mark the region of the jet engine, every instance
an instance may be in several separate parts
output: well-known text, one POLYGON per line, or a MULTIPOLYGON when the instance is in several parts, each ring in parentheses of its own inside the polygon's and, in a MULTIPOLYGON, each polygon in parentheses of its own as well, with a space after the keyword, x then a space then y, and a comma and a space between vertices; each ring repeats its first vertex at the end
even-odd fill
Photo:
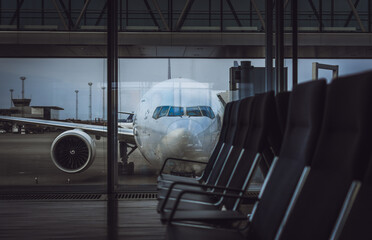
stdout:
POLYGON ((64 172, 69 173, 78 173, 83 171, 87 169, 91 165, 94 160, 95 154, 96 149, 94 140, 86 133, 79 129, 75 129, 66 131, 57 136, 53 142, 51 148, 51 157, 53 162, 58 168, 64 172))

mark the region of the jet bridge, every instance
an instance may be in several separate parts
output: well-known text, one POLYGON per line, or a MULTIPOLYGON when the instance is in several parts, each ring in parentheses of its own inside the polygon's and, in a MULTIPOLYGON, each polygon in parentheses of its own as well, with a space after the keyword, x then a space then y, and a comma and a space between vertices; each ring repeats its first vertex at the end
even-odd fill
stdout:
MULTIPOLYGON (((265 81, 265 67, 254 67, 250 61, 241 61, 240 65, 235 60, 234 66, 229 69, 230 74, 229 85, 229 89, 230 93, 228 95, 229 101, 231 101, 255 95, 260 93, 267 92, 268 88, 265 81)), ((275 86, 276 92, 287 91, 287 68, 284 68, 284 78, 285 80, 283 86, 275 86)), ((275 79, 275 72, 273 68, 273 75, 275 79)))

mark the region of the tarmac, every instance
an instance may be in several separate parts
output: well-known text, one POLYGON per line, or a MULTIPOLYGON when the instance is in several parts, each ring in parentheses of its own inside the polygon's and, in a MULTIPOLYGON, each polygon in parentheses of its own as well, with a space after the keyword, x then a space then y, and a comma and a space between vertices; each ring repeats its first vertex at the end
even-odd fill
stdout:
MULTIPOLYGON (((52 142, 61 132, 51 132, 40 134, 16 134, 10 133, 0 134, 0 186, 37 185, 64 185, 68 184, 89 185, 97 185, 106 184, 107 161, 106 152, 106 137, 96 141, 96 156, 94 161, 90 167, 84 172, 76 174, 71 174, 65 173, 58 169, 52 162, 50 150, 52 142)), ((135 162, 135 168, 133 176, 119 176, 119 184, 131 185, 150 184, 155 184, 158 170, 149 164, 142 156, 137 149, 129 158, 129 162, 135 162)))
MULTIPOLYGON (((33 189, 43 189, 42 186, 47 190, 54 189, 71 189, 72 186, 77 186, 87 191, 90 189, 104 189, 107 181, 107 165, 106 146, 107 142, 106 138, 100 138, 100 140, 95 140, 96 144, 96 156, 94 161, 90 167, 83 172, 75 174, 64 173, 55 166, 51 159, 51 155, 50 151, 52 142, 61 132, 48 132, 41 134, 18 134, 8 133, 0 134, 0 188, 6 191, 10 191, 22 187, 19 191, 23 191, 28 188, 33 189)), ((159 166, 153 166, 143 158, 139 150, 135 150, 129 157, 129 162, 134 162, 135 166, 133 175, 119 175, 118 185, 127 189, 134 191, 140 189, 146 189, 142 191, 152 191, 156 190, 157 175, 159 171, 159 166)), ((260 188, 263 178, 259 176, 254 178, 254 182, 249 189, 256 190, 260 188)))

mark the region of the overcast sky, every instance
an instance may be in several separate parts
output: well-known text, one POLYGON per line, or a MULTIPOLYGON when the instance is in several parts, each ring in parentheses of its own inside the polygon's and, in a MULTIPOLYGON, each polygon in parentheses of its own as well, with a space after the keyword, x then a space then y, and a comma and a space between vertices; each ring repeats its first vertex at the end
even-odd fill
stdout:
MULTIPOLYGON (((8 59, 2 58, 0 62, 0 108, 10 108, 10 89, 14 89, 13 98, 21 98, 21 76, 25 76, 25 98, 32 98, 31 105, 36 106, 58 106, 64 108, 60 113, 60 119, 75 118, 75 90, 79 90, 79 119, 88 119, 89 91, 88 82, 92 82, 92 112, 93 118, 102 117, 102 86, 106 86, 106 59, 18 59, 14 58, 8 59)), ((166 80, 168 76, 168 59, 120 59, 119 70, 120 91, 119 98, 119 110, 126 111, 135 111, 141 96, 156 83, 166 80)), ((213 90, 228 90, 229 70, 235 59, 171 59, 171 67, 172 77, 180 77, 189 78, 200 82, 209 83, 213 90)), ((340 75, 344 75, 372 69, 372 60, 328 60, 300 59, 299 64, 299 82, 310 80, 312 76, 312 62, 316 61, 325 64, 339 65, 340 75)), ((285 64, 288 69, 289 87, 291 90, 291 61, 286 59, 285 64)), ((264 67, 264 59, 253 59, 252 65, 258 67, 264 67)), ((320 70, 319 76, 331 79, 331 71, 320 70)), ((239 63, 243 59, 238 59, 239 63)))

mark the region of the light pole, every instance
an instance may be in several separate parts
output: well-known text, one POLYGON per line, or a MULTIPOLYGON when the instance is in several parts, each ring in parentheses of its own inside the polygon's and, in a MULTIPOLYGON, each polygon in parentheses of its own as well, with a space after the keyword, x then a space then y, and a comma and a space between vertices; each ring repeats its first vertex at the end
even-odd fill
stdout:
MULTIPOLYGON (((22 100, 24 100, 24 82, 26 78, 27 77, 21 76, 20 78, 22 81, 22 100)), ((22 105, 22 117, 24 117, 24 102, 22 105)))
POLYGON ((103 114, 102 112, 103 116, 102 119, 104 122, 105 116, 105 89, 107 89, 103 86, 101 87, 103 92, 101 93, 103 93, 102 98, 103 96, 102 101, 102 106, 103 114))
POLYGON ((14 106, 13 105, 12 98, 13 100, 13 93, 14 89, 10 89, 10 91, 11 95, 10 93, 11 102, 10 107, 14 106))
POLYGON ((19 78, 22 80, 22 99, 24 99, 24 82, 26 79, 27 78, 23 76, 19 78))
POLYGON ((78 94, 79 90, 75 90, 76 96, 76 114, 75 118, 77 121, 78 117, 78 94))
POLYGON ((90 82, 88 84, 90 88, 89 91, 89 120, 92 121, 92 84, 94 83, 90 82))

